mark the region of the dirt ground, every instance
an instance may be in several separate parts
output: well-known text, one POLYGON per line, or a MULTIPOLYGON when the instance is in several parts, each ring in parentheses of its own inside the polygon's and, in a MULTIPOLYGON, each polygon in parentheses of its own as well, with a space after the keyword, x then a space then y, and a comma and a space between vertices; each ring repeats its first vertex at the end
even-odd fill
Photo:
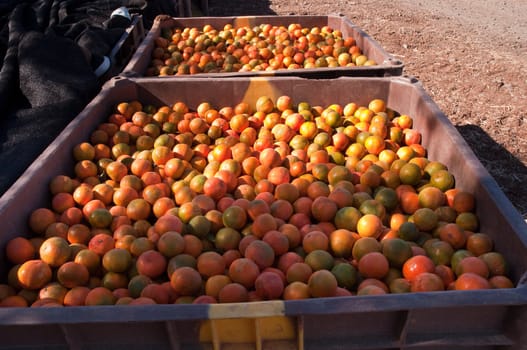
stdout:
POLYGON ((228 6, 224 0, 209 0, 209 16, 247 15, 344 15, 382 45, 388 52, 405 63, 404 74, 416 77, 469 144, 476 155, 523 217, 527 218, 527 3, 518 1, 511 2, 500 0, 475 0, 460 2, 455 0, 425 1, 395 0, 391 1, 369 0, 229 0, 228 6))

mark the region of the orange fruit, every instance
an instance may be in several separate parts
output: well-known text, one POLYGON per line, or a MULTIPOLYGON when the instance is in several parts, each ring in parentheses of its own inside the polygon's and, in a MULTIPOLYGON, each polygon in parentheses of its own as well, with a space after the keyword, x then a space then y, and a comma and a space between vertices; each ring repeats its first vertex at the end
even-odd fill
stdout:
POLYGON ((310 296, 309 290, 309 286, 304 282, 299 281, 295 281, 289 284, 284 288, 283 297, 284 300, 293 300, 308 299, 310 296))
POLYGON ((463 212, 458 214, 455 221, 457 225, 458 225, 462 228, 467 231, 475 232, 478 230, 479 226, 479 220, 475 213, 471 212, 463 212))
POLYGON ((327 197, 321 196, 313 200, 311 208, 311 213, 314 218, 320 222, 324 222, 333 221, 333 220, 338 209, 337 204, 327 197))
POLYGON ((181 220, 177 216, 169 214, 165 214, 157 219, 154 224, 155 231, 161 235, 166 232, 171 231, 175 231, 181 233, 183 228, 183 224, 181 220))
POLYGON ((389 264, 388 260, 382 253, 378 252, 371 252, 364 255, 359 259, 358 264, 358 270, 361 275, 367 278, 371 278, 382 279, 388 272, 389 268, 389 264))
POLYGON ((405 191, 400 194, 400 205, 402 209, 402 211, 406 214, 411 214, 415 213, 416 210, 420 208, 418 194, 414 192, 410 191, 405 191))
POLYGON ((493 288, 514 288, 514 284, 508 277, 500 275, 499 275, 491 277, 488 281, 492 289, 493 288))
POLYGON ((96 287, 91 289, 86 296, 85 301, 85 305, 89 306, 100 305, 114 305, 117 299, 113 294, 112 291, 104 287, 96 287))
POLYGON ((368 253, 373 252, 382 252, 382 246, 380 242, 376 239, 372 237, 359 237, 356 241, 352 248, 352 256, 355 260, 359 261, 362 257, 368 253))
POLYGON ((177 294, 181 296, 195 296, 201 291, 203 282, 200 273, 196 270, 190 267, 183 266, 175 270, 170 277, 170 284, 177 294))
POLYGON ((145 286, 142 290, 139 298, 135 299, 143 298, 147 298, 153 300, 157 304, 169 304, 170 296, 167 290, 160 284, 152 283, 145 286))
POLYGON ((467 238, 465 234, 464 229, 455 223, 449 223, 442 225, 439 229, 439 235, 440 239, 449 243, 455 249, 459 249, 465 246, 467 238))
POLYGON ((199 255, 197 259, 197 270, 204 278, 208 278, 215 275, 219 275, 225 273, 226 264, 224 258, 218 253, 214 251, 207 251, 199 255))
POLYGON ((384 293, 388 293, 389 292, 389 288, 386 283, 385 283, 381 280, 374 278, 363 278, 357 287, 357 292, 359 296, 361 292, 364 288, 365 289, 372 287, 375 287, 381 289, 384 293))
POLYGON ((371 214, 366 214, 361 217, 357 222, 357 233, 362 237, 369 237, 378 238, 383 230, 383 224, 381 219, 377 215, 371 214))
POLYGON ((327 235, 321 231, 316 230, 307 233, 303 238, 302 242, 302 246, 305 252, 309 253, 315 250, 328 250, 329 246, 329 239, 327 235))
POLYGON ((141 274, 147 276, 151 278, 155 278, 160 276, 165 272, 167 265, 167 260, 159 251, 151 249, 143 252, 137 257, 136 264, 137 271, 141 274))
POLYGON ((407 293, 411 291, 411 283, 407 280, 404 278, 395 278, 389 283, 389 287, 390 293, 407 293))
POLYGON ((59 267, 57 271, 57 279, 64 287, 69 288, 73 288, 79 286, 83 286, 87 285, 90 276, 88 268, 82 264, 71 261, 69 261, 59 267))
POLYGON ((389 239, 386 239, 381 242, 382 250, 382 254, 387 258, 390 265, 397 268, 401 268, 406 261, 413 256, 413 253, 410 244, 406 241, 402 239, 398 238, 393 238, 389 239))
POLYGON ((37 208, 31 212, 28 223, 29 227, 34 233, 43 235, 49 225, 56 221, 56 214, 52 210, 45 208, 37 208))
POLYGON ((337 291, 338 283, 336 278, 330 271, 326 270, 320 270, 313 272, 308 281, 308 286, 309 294, 313 297, 330 297, 335 295, 337 291))
POLYGON ((440 276, 443 281, 445 289, 449 289, 453 284, 455 277, 454 273, 450 267, 446 265, 436 265, 435 272, 436 274, 440 276))
POLYGON ((81 250, 76 254, 74 258, 74 262, 85 266, 88 270, 91 275, 94 275, 99 269, 101 265, 100 262, 100 257, 97 253, 92 250, 86 248, 81 250))
POLYGON ((44 262, 52 267, 58 267, 63 264, 70 259, 71 255, 71 248, 68 242, 64 238, 58 237, 50 237, 44 241, 40 247, 39 251, 39 255, 43 262, 44 262))
POLYGON ((265 267, 270 267, 274 263, 275 255, 274 251, 271 246, 267 243, 261 240, 254 240, 245 248, 244 255, 245 257, 254 261, 262 271, 265 267))
POLYGON ((468 272, 461 275, 455 280, 454 285, 454 290, 467 290, 486 289, 490 289, 491 286, 488 280, 477 274, 468 272))
POLYGON ((25 262, 19 266, 16 272, 17 280, 23 288, 31 289, 32 290, 36 290, 41 288, 51 281, 52 275, 52 271, 49 265, 43 261, 39 259, 33 259, 25 262))
POLYGON ((228 250, 237 248, 240 242, 242 236, 238 231, 229 227, 223 227, 217 231, 214 243, 215 248, 220 252, 224 252, 228 250))
POLYGON ((500 253, 492 251, 493 252, 488 252, 481 255, 478 257, 486 263, 489 269, 490 276, 506 275, 509 269, 508 264, 504 256, 500 253))
POLYGON ((435 270, 435 265, 433 261, 429 257, 422 255, 416 255, 406 260, 402 267, 403 277, 412 282, 420 273, 426 272, 433 273, 435 270))
POLYGON ((473 256, 467 256, 459 261, 454 270, 454 273, 458 276, 468 272, 474 273, 486 279, 489 277, 489 268, 485 261, 477 257, 473 256))
POLYGON ((247 288, 240 284, 235 282, 226 285, 219 291, 217 299, 219 303, 230 303, 245 302, 249 301, 249 294, 247 288))
POLYGON ((491 237, 487 234, 483 233, 474 233, 467 237, 466 244, 466 248, 476 256, 479 256, 485 253, 491 252, 493 248, 493 241, 491 237))
POLYGON ((136 275, 130 279, 128 283, 127 288, 131 297, 134 298, 140 297, 142 290, 148 285, 152 283, 152 280, 148 277, 144 275, 136 275))
POLYGON ((358 272, 356 268, 351 264, 346 262, 337 263, 331 270, 332 274, 336 277, 337 281, 339 287, 344 288, 348 290, 352 290, 352 289, 356 284, 358 280, 358 272))
POLYGON ((226 285, 232 282, 232 280, 226 275, 214 275, 207 279, 205 283, 205 294, 214 298, 217 300, 218 299, 219 291, 226 285))
POLYGON ((252 228, 252 232, 256 237, 261 238, 269 231, 278 229, 277 223, 274 217, 269 213, 264 213, 255 217, 251 227, 252 228))
POLYGON ((156 247, 159 252, 163 254, 166 258, 170 258, 179 254, 183 252, 185 245, 185 241, 181 234, 175 231, 168 231, 163 233, 160 237, 156 243, 156 247))
POLYGON ((423 272, 415 277, 411 282, 411 292, 421 292, 440 291, 445 290, 443 281, 440 276, 434 273, 428 272, 423 272))
POLYGON ((113 248, 106 252, 102 257, 102 265, 104 269, 110 272, 120 273, 124 273, 128 270, 132 263, 132 255, 128 250, 119 248, 113 248))
POLYGON ((108 251, 115 247, 115 243, 113 237, 107 234, 103 233, 98 233, 92 237, 88 243, 88 248, 96 253, 101 257, 108 251))
POLYGON ((240 230, 246 225, 247 215, 246 210, 239 206, 233 205, 224 210, 222 216, 223 224, 227 227, 232 228, 236 230, 240 230))
POLYGON ((353 232, 357 231, 357 224, 359 220, 362 216, 359 210, 353 206, 347 206, 339 209, 336 213, 334 219, 335 226, 339 229, 346 229, 353 232))
POLYGON ((307 283, 307 282, 313 271, 313 270, 309 264, 299 261, 294 263, 290 265, 286 272, 286 282, 291 283, 297 281, 307 283))
POLYGON ((86 297, 90 290, 88 287, 84 286, 77 286, 72 288, 65 294, 64 299, 64 306, 84 306, 86 297))
POLYGON ((274 252, 277 257, 289 251, 290 243, 288 237, 283 233, 277 230, 270 230, 263 236, 262 240, 270 245, 274 252))
POLYGON ((454 251, 453 247, 449 243, 444 241, 439 240, 434 242, 430 243, 430 245, 425 248, 427 255, 433 260, 436 265, 449 265, 454 251))
POLYGON ((430 184, 435 187, 439 188, 442 192, 444 192, 454 187, 455 183, 455 181, 454 177, 448 170, 444 169, 441 169, 434 172, 430 175, 430 184))
POLYGON ((188 254, 192 256, 197 258, 204 248, 203 243, 199 238, 193 235, 184 235, 183 237, 185 241, 185 247, 183 252, 184 254, 188 254))
POLYGON ((318 249, 319 250, 314 250, 310 252, 306 255, 304 260, 306 264, 307 264, 311 267, 313 271, 324 270, 330 270, 333 268, 335 261, 334 257, 327 251, 318 249))
POLYGON ((401 182, 401 183, 409 185, 416 186, 421 181, 422 177, 422 169, 417 165, 413 163, 408 163, 404 165, 399 169, 399 175, 401 182))
POLYGON ((433 210, 437 209, 439 207, 443 206, 446 202, 446 197, 444 193, 439 189, 435 187, 431 186, 430 187, 426 187, 421 190, 418 195, 419 205, 424 208, 429 208, 433 210))
POLYGON ((452 206, 458 213, 465 212, 472 212, 475 208, 475 199, 473 194, 465 191, 459 191, 454 195, 453 199, 452 206))
POLYGON ((27 238, 21 237, 16 237, 8 241, 5 250, 7 258, 11 263, 16 264, 21 264, 35 257, 36 250, 32 243, 27 238))
POLYGON ((420 231, 431 231, 437 227, 439 220, 438 216, 435 211, 429 208, 420 208, 415 211, 411 217, 412 220, 420 231))
POLYGON ((357 239, 353 232, 345 229, 338 229, 331 232, 329 236, 329 246, 334 256, 338 257, 349 258, 352 254, 352 250, 353 246, 357 239))

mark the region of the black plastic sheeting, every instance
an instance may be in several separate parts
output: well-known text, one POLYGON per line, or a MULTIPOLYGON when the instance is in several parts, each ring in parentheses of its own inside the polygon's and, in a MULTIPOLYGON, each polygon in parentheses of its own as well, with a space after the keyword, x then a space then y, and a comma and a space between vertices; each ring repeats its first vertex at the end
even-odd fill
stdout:
POLYGON ((149 1, 131 0, 127 1, 101 0, 92 1, 76 0, 0 1, 0 196, 6 191, 32 162, 99 91, 104 82, 95 73, 104 56, 108 54, 125 31, 130 22, 123 17, 110 17, 115 10, 123 6, 132 14, 142 14, 144 28, 150 28, 155 17, 160 14, 177 15, 173 1, 149 1))

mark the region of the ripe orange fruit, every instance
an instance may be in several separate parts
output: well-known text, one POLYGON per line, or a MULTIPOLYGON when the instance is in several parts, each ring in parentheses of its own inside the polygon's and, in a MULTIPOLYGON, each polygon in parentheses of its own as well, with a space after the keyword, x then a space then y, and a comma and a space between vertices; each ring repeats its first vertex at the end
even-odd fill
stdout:
POLYGON ((114 248, 115 244, 113 237, 105 233, 98 233, 92 237, 88 243, 88 248, 96 253, 101 257, 108 251, 114 248))
POLYGON ((217 300, 221 303, 230 303, 245 302, 249 301, 249 294, 247 288, 242 285, 238 283, 234 282, 235 283, 230 283, 226 285, 219 291, 217 300))
POLYGON ((442 225, 439 229, 439 235, 440 239, 447 242, 451 244, 454 249, 459 249, 465 246, 466 240, 466 236, 464 230, 458 225, 454 223, 449 223, 442 225))
POLYGON ((216 275, 220 275, 225 273, 226 265, 224 258, 218 253, 214 251, 207 251, 199 255, 197 259, 197 270, 204 278, 208 278, 216 275))
POLYGON ((128 250, 120 248, 113 248, 106 252, 102 257, 102 265, 104 269, 110 272, 120 273, 124 273, 128 270, 132 263, 132 255, 128 250))
POLYGON ((424 208, 429 208, 433 210, 437 209, 438 207, 443 206, 446 202, 446 197, 444 193, 439 189, 435 187, 431 186, 430 187, 426 187, 420 191, 418 195, 419 201, 420 206, 424 208))
POLYGON ((381 219, 377 215, 371 214, 366 214, 361 217, 357 222, 357 233, 362 237, 369 237, 378 238, 382 232, 383 228, 383 224, 381 219))
POLYGON ((311 213, 314 218, 320 222, 328 222, 333 220, 338 209, 337 204, 327 197, 321 196, 313 200, 311 208, 311 213))
POLYGON ((479 256, 485 253, 491 252, 493 248, 493 241, 491 237, 487 234, 483 233, 474 233, 467 237, 466 244, 466 248, 476 256, 479 256))
POLYGON ((309 290, 309 286, 304 282, 298 281, 294 281, 290 283, 284 288, 283 297, 284 300, 291 300, 308 299, 310 296, 309 290))
POLYGON ((358 263, 358 267, 359 273, 363 276, 367 278, 371 278, 382 279, 388 272, 389 268, 389 264, 388 260, 382 253, 378 252, 371 252, 364 255, 359 259, 358 263))
POLYGON ((56 221, 56 214, 52 210, 45 208, 38 208, 32 211, 30 215, 28 224, 32 232, 34 232, 37 234, 44 234, 46 230, 49 225, 56 221))
POLYGON ((52 271, 49 265, 43 261, 39 259, 33 259, 27 261, 20 265, 16 272, 17 276, 17 280, 23 288, 25 288, 33 290, 37 290, 41 288, 51 281, 52 275, 52 271))
POLYGON ((338 229, 331 232, 329 236, 329 246, 334 256, 338 257, 349 258, 352 254, 352 248, 358 237, 353 234, 353 232, 345 229, 338 229))
POLYGON ((313 272, 308 281, 308 288, 309 294, 313 297, 330 297, 335 295, 337 291, 338 283, 336 278, 330 271, 326 270, 320 270, 313 272))
POLYGON ((486 279, 489 277, 490 270, 488 266, 484 260, 474 256, 467 256, 459 261, 454 270, 455 274, 458 276, 468 272, 474 273, 481 276, 486 279))
POLYGON ((32 243, 26 238, 22 237, 16 237, 8 241, 5 249, 7 258, 11 263, 16 264, 21 264, 35 257, 36 250, 32 243))
POLYGON ((435 270, 435 265, 432 260, 428 257, 423 255, 415 255, 407 260, 403 265, 402 270, 403 275, 407 280, 412 281, 421 273, 426 272, 433 273, 435 270))
POLYGON ((190 267, 183 266, 175 270, 170 277, 170 284, 177 294, 181 296, 193 296, 198 294, 202 287, 202 277, 198 271, 190 267))
POLYGON ((459 276, 454 283, 454 288, 457 290, 470 290, 483 289, 487 289, 492 288, 488 280, 477 274, 471 272, 467 272, 459 276))
POLYGON ((57 279, 64 287, 68 288, 72 288, 80 286, 84 286, 88 283, 90 275, 88 269, 85 265, 71 261, 69 261, 59 267, 57 271, 57 279))
POLYGON ((147 276, 151 278, 156 278, 160 276, 165 272, 167 265, 167 260, 160 252, 156 250, 152 249, 145 251, 138 256, 136 262, 136 268, 139 273, 143 275, 147 276))
POLYGON ((452 206, 458 213, 467 212, 472 212, 475 208, 475 199, 473 194, 465 191, 459 191, 453 196, 452 206))
POLYGON ((40 247, 39 251, 39 255, 43 262, 53 267, 59 267, 70 259, 71 255, 71 248, 68 242, 64 238, 58 237, 50 237, 44 241, 40 247))
POLYGON ((309 253, 315 250, 328 250, 329 246, 329 239, 327 235, 321 231, 315 230, 304 235, 302 242, 302 246, 305 252, 309 253))
POLYGON ((434 273, 427 272, 423 272, 415 277, 411 282, 411 292, 424 292, 437 291, 441 291, 445 289, 443 281, 440 276, 434 273))
POLYGON ((117 299, 113 294, 111 290, 101 286, 102 287, 96 287, 90 290, 86 296, 85 301, 85 305, 89 306, 100 305, 114 305, 117 299))

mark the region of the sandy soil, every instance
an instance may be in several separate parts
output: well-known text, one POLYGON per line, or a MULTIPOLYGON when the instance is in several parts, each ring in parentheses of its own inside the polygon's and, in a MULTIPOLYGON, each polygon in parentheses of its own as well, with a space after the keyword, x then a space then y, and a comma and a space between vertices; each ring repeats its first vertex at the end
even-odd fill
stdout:
POLYGON ((404 62, 405 66, 404 74, 418 78, 426 90, 463 136, 476 155, 520 213, 527 219, 527 6, 527 2, 490 0, 466 1, 444 0, 439 2, 402 0, 387 1, 373 0, 269 0, 255 1, 233 0, 226 5, 225 0, 209 0, 210 16, 237 15, 322 15, 339 14, 347 17, 377 41, 390 53, 404 62))

